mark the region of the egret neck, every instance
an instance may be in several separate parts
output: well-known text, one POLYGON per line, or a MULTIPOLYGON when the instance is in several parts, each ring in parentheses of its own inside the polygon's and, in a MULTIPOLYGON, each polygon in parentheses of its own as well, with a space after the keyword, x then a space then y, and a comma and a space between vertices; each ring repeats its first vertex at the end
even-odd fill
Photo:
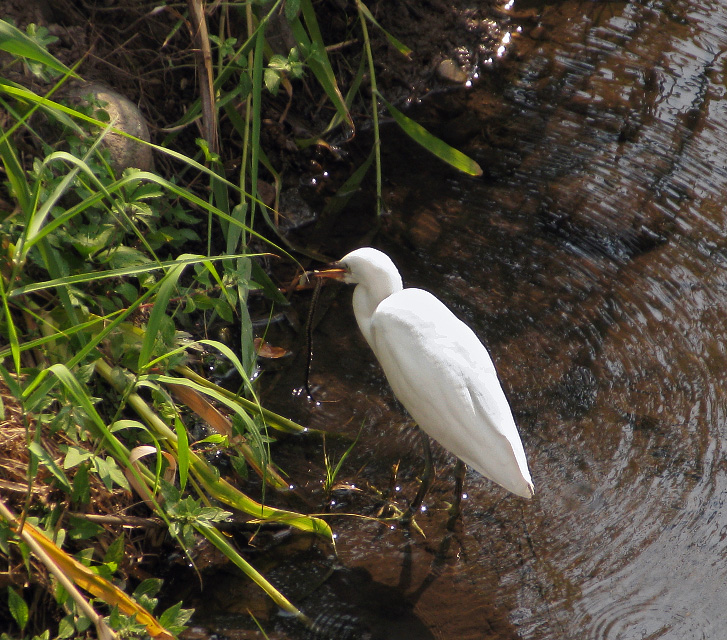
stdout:
POLYGON ((382 268, 374 277, 368 278, 366 282, 358 282, 349 275, 343 279, 351 283, 356 282, 357 285, 354 290, 352 302, 355 316, 360 329, 370 347, 376 352, 371 334, 371 322, 376 309, 383 300, 403 289, 402 279, 398 272, 393 272, 382 268))

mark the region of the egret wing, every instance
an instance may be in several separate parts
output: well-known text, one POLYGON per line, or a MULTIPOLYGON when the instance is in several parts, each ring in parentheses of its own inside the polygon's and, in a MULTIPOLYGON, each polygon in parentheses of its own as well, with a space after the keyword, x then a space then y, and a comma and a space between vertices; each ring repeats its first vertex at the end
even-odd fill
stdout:
POLYGON ((371 323, 372 346, 394 392, 407 410, 421 427, 447 449, 482 474, 513 492, 530 498, 532 485, 521 441, 490 356, 472 330, 459 320, 433 295, 418 289, 405 289, 388 297, 377 308, 371 323))

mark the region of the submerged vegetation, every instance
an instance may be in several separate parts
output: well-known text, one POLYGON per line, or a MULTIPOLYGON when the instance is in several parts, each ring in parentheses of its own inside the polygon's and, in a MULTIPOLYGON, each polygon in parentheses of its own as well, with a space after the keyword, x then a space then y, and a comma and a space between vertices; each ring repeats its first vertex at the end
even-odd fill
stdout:
MULTIPOLYGON (((0 551, 5 563, 0 618, 8 620, 16 637, 171 637, 181 632, 191 613, 178 603, 157 611, 161 580, 144 568, 148 533, 165 529, 167 540, 192 565, 196 541, 206 540, 267 593, 277 606, 307 624, 307 618, 250 564, 224 531, 231 525, 254 531, 270 522, 314 534, 333 547, 332 530, 324 520, 286 507, 289 481, 270 457, 276 440, 311 432, 261 406, 254 380, 258 348, 248 304, 253 295, 269 315, 289 301, 263 264, 271 253, 293 265, 304 256, 280 229, 281 173, 263 142, 263 124, 271 108, 285 114, 294 100, 315 100, 331 109, 328 124, 294 139, 296 148, 331 147, 326 137, 350 137, 354 128, 352 105, 368 104, 373 123, 373 147, 328 206, 340 211, 374 166, 377 208, 381 208, 381 164, 377 114, 383 105, 412 139, 463 171, 477 174, 477 164, 433 137, 378 94, 369 29, 375 29, 404 56, 408 49, 382 29, 363 2, 356 2, 349 21, 361 49, 358 67, 345 68, 346 91, 332 65, 311 0, 219 6, 215 15, 204 15, 201 3, 190 1, 185 15, 166 7, 167 44, 184 28, 194 40, 195 92, 156 145, 120 129, 103 99, 70 100, 65 89, 83 76, 82 60, 72 69, 48 52, 54 36, 32 24, 24 31, 0 20, 0 159, 3 171, 0 201, 0 317, 2 393, 0 442, 0 551), (119 167, 108 142, 114 136, 154 150, 154 168, 119 167), (220 324, 234 328, 235 347, 207 336, 220 324), (204 377, 210 362, 229 371, 225 384, 204 377), (285 52, 273 41, 282 37, 290 45, 285 52), (245 36, 229 36, 231 24, 245 36), (229 150, 220 150, 221 133, 229 150)), ((342 458, 324 481, 329 491, 341 466, 342 458)))

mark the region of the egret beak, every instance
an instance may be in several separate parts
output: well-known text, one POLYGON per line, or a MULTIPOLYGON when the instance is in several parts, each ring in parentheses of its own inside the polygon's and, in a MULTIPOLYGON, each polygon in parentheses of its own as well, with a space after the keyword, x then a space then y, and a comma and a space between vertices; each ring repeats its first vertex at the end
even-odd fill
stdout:
POLYGON ((318 271, 314 271, 311 275, 315 278, 325 278, 337 280, 343 280, 347 274, 347 270, 343 267, 335 266, 339 263, 333 263, 330 268, 324 270, 318 271))

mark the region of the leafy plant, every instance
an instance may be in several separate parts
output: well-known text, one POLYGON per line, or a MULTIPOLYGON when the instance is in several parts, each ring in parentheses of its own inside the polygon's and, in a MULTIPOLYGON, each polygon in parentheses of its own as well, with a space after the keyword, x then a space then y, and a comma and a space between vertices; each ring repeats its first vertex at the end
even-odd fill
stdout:
MULTIPOLYGON (((0 519, 5 536, 2 552, 31 570, 30 556, 37 558, 58 583, 57 602, 66 610, 58 625, 58 637, 72 637, 95 625, 100 636, 110 626, 127 635, 177 634, 189 615, 178 604, 154 619, 156 584, 144 583, 130 597, 111 582, 123 572, 124 537, 109 544, 102 560, 91 561, 94 545, 109 532, 82 512, 94 504, 94 492, 135 492, 189 558, 196 539, 204 537, 269 595, 278 606, 307 624, 307 618, 245 560, 218 528, 232 510, 244 513, 253 523, 276 522, 332 540, 331 528, 321 519, 274 506, 277 492, 287 491, 288 483, 270 457, 277 438, 307 430, 261 406, 254 381, 256 354, 248 302, 251 294, 264 294, 271 309, 288 302, 256 259, 263 250, 287 253, 260 234, 272 229, 281 245, 294 247, 275 224, 283 176, 263 146, 266 106, 315 91, 331 110, 328 125, 294 139, 299 148, 327 144, 325 137, 338 129, 354 132, 353 105, 363 94, 369 102, 375 140, 371 152, 326 208, 340 211, 363 181, 372 164, 376 167, 377 207, 382 210, 379 111, 382 104, 411 138, 457 168, 477 174, 477 165, 432 136, 378 94, 369 25, 379 30, 405 56, 409 49, 384 30, 361 0, 355 4, 363 46, 360 63, 344 93, 311 0, 278 0, 269 4, 217 5, 219 32, 209 34, 207 14, 195 15, 196 2, 169 35, 193 18, 199 93, 160 145, 149 145, 167 164, 164 171, 114 170, 104 143, 110 134, 141 141, 115 127, 100 102, 69 106, 53 96, 76 73, 46 51, 53 36, 33 25, 25 32, 0 19, 0 46, 36 77, 55 84, 43 95, 0 79, 0 106, 8 115, 0 131, 0 155, 5 177, 0 224, 0 372, 10 400, 17 403, 26 467, 17 482, 26 489, 16 517, 5 504, 0 519), (229 456, 238 475, 257 474, 263 480, 261 496, 249 496, 223 476, 203 455, 204 447, 213 443, 229 456), (198 353, 225 360, 240 382, 238 390, 223 389, 193 370, 198 353), (188 332, 218 320, 237 324, 241 344, 236 349, 188 332), (33 489, 58 491, 80 513, 69 517, 59 508, 45 508, 32 502, 33 489), (294 45, 276 53, 270 43, 273 22, 282 17, 294 45), (219 141, 221 121, 226 123, 226 142, 236 149, 238 164, 229 172, 219 141), (275 184, 272 201, 263 202, 258 189, 261 176, 275 184), (199 122, 199 135, 189 149, 180 131, 199 122), (196 441, 187 424, 202 420, 210 430, 196 441), (239 12, 244 27, 231 36, 224 24, 239 12), (105 619, 95 610, 105 601, 105 619), (37 156, 28 160, 28 148, 37 149, 37 156)), ((8 591, 8 608, 22 634, 33 627, 23 592, 8 591)), ((354 442, 335 464, 326 456, 326 491, 331 491, 354 442)))
MULTIPOLYGON (((0 218, 3 256, 0 263, 1 331, 6 339, 0 372, 23 415, 34 417, 26 427, 29 464, 26 479, 30 496, 37 471, 75 505, 89 505, 94 487, 134 489, 162 520, 188 556, 197 536, 206 536, 289 613, 303 618, 295 607, 243 559, 215 527, 229 513, 202 503, 214 498, 261 521, 278 521, 331 538, 330 527, 319 519, 260 504, 223 479, 214 467, 192 450, 183 417, 190 410, 173 399, 168 389, 184 387, 233 409, 235 429, 229 434, 229 448, 273 487, 288 488, 270 462, 268 426, 301 432, 302 428, 261 409, 251 384, 253 357, 243 361, 226 346, 192 342, 177 326, 186 315, 212 313, 231 321, 236 315, 249 325, 245 301, 256 277, 266 291, 275 290, 266 275, 254 266, 245 242, 259 235, 220 198, 224 210, 157 174, 130 169, 116 177, 101 143, 111 131, 122 136, 94 105, 88 108, 63 105, 20 87, 0 83, 0 104, 17 119, 15 125, 0 133, 0 156, 8 181, 5 186, 17 207, 0 218), (245 384, 238 394, 223 393, 172 372, 189 363, 188 350, 214 347, 231 361, 245 384), (61 151, 40 140, 46 154, 24 168, 11 136, 21 127, 34 134, 28 123, 33 110, 43 110, 65 125, 61 151), (210 220, 245 239, 241 252, 221 255, 179 253, 178 249, 201 240, 188 226, 200 220, 185 204, 207 213, 210 220), (178 471, 179 488, 162 480, 162 460, 170 460, 178 471), (156 453, 150 466, 132 454, 132 447, 147 447, 156 453), (45 443, 46 433, 63 435, 57 453, 45 443), (123 417, 128 410, 138 413, 139 421, 123 417), (219 270, 225 262, 236 266, 219 270)), ((188 615, 177 605, 153 622, 140 604, 107 582, 120 569, 124 543, 112 544, 103 561, 90 572, 62 547, 70 546, 87 555, 86 541, 105 535, 105 529, 84 518, 69 518, 67 531, 56 527, 57 545, 49 541, 23 512, 19 521, 5 508, 0 515, 25 558, 34 553, 74 597, 74 614, 61 620, 58 635, 67 638, 95 623, 100 634, 107 625, 132 636, 146 631, 154 636, 178 632, 188 615), (111 613, 103 620, 76 587, 107 603, 111 613)), ((19 39, 0 41, 6 50, 21 51, 45 63, 36 46, 2 22, 0 33, 19 39)), ((20 592, 7 595, 19 628, 28 626, 28 612, 20 592)), ((213 185, 229 182, 218 174, 176 151, 163 151, 210 177, 213 185)), ((254 354, 251 333, 243 335, 243 353, 254 354)))

